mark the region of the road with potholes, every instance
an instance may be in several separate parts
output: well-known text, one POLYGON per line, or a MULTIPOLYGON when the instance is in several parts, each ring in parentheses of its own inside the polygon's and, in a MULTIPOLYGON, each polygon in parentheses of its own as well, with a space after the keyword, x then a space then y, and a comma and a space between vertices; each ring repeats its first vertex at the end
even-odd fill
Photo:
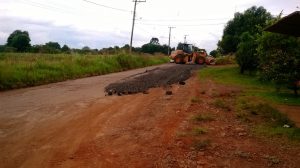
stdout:
POLYGON ((201 82, 191 71, 201 68, 203 66, 167 64, 149 67, 101 76, 73 80, 29 88, 0 92, 0 167, 10 168, 21 167, 29 168, 36 167, 132 167, 297 167, 300 163, 300 147, 289 143, 281 139, 272 140, 254 136, 251 132, 251 126, 237 118, 235 110, 233 105, 241 91, 239 88, 217 84, 210 80, 201 82), (214 105, 217 100, 223 100, 227 103, 226 109, 219 108, 214 105), (209 116, 207 120, 195 122, 195 116, 209 116), (112 95, 108 97, 109 91, 112 95))
POLYGON ((187 89, 189 84, 185 86, 177 85, 172 86, 173 93, 179 92, 180 96, 176 97, 165 95, 165 88, 151 89, 147 95, 141 93, 127 96, 105 96, 105 86, 114 87, 113 83, 118 84, 122 81, 130 82, 132 88, 138 89, 131 92, 143 91, 147 88, 154 87, 155 83, 161 81, 157 86, 168 84, 169 90, 172 83, 185 80, 190 76, 190 70, 195 69, 188 66, 183 71, 182 66, 173 64, 162 65, 149 67, 123 72, 56 83, 36 87, 0 92, 0 164, 5 167, 55 167, 59 165, 64 167, 91 166, 117 166, 125 163, 137 165, 146 163, 157 154, 149 149, 149 153, 141 153, 146 148, 153 148, 160 151, 159 146, 171 135, 173 127, 163 130, 164 121, 172 118, 175 109, 187 108, 185 106, 193 92, 187 89), (141 90, 132 85, 131 79, 145 75, 150 74, 146 79, 147 84, 137 83, 141 90), (139 161, 132 160, 132 155, 139 156, 139 161), (163 77, 162 72, 169 72, 163 77), (166 135, 165 131, 169 131, 166 135))

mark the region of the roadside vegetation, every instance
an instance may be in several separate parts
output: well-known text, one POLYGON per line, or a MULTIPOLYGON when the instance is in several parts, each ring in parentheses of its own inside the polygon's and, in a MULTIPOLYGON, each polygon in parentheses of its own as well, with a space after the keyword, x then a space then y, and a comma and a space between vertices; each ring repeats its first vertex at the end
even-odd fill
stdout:
POLYGON ((261 101, 256 101, 250 100, 245 97, 240 97, 236 103, 236 114, 239 119, 246 122, 254 125, 253 130, 254 133, 262 136, 273 137, 286 137, 292 140, 300 141, 300 128, 297 128, 293 122, 288 118, 286 114, 280 112, 280 111, 273 107, 268 103, 261 101))
POLYGON ((164 56, 146 56, 135 54, 130 55, 130 54, 123 53, 112 55, 96 55, 88 54, 84 55, 80 54, 44 54, 22 53, 0 53, 0 90, 4 90, 23 87, 33 86, 66 80, 90 76, 100 75, 148 66, 160 64, 168 62, 168 58, 164 56))
POLYGON ((293 91, 287 88, 282 88, 279 93, 271 81, 264 81, 260 80, 259 75, 252 74, 252 75, 247 74, 247 75, 239 73, 239 67, 236 65, 230 65, 232 66, 215 67, 211 68, 211 67, 203 69, 199 73, 199 78, 208 78, 212 79, 218 83, 227 85, 240 87, 243 91, 243 95, 251 97, 251 96, 258 97, 271 102, 290 105, 300 105, 299 97, 295 96, 293 93, 293 91))
POLYGON ((232 64, 236 64, 235 56, 233 55, 227 55, 225 56, 219 56, 215 58, 215 65, 225 65, 232 64))
POLYGON ((283 113, 276 109, 276 105, 287 105, 300 106, 300 99, 298 92, 300 85, 300 38, 263 31, 266 27, 271 25, 281 19, 281 14, 277 17, 273 17, 265 8, 253 6, 242 13, 236 13, 233 19, 228 21, 223 31, 223 35, 221 39, 218 43, 218 48, 211 53, 217 56, 216 65, 224 65, 236 62, 236 64, 203 69, 199 73, 200 80, 212 80, 217 83, 225 86, 238 88, 241 90, 239 94, 229 97, 234 101, 230 103, 226 103, 223 98, 215 98, 213 104, 215 107, 229 111, 225 108, 231 107, 237 118, 250 125, 253 134, 261 136, 285 138, 300 142, 300 128, 297 128, 293 122, 283 113))
MULTIPOLYGON (((216 64, 225 64, 226 60, 230 60, 228 55, 235 55, 235 59, 239 67, 239 72, 242 74, 250 74, 263 81, 271 82, 270 86, 277 89, 278 93, 284 98, 286 95, 286 88, 293 90, 294 94, 298 96, 298 92, 300 85, 300 42, 299 38, 287 35, 268 32, 264 31, 265 28, 273 24, 282 18, 281 14, 274 18, 263 6, 258 7, 254 6, 241 13, 235 13, 234 18, 228 21, 223 31, 223 35, 221 39, 218 43, 218 48, 212 53, 221 59, 216 61, 216 64)), ((263 95, 274 99, 276 96, 270 95, 263 95)), ((247 81, 243 83, 247 86, 247 81)), ((260 92, 257 94, 264 94, 260 92)))
POLYGON ((81 49, 71 48, 65 44, 61 47, 60 43, 50 41, 44 44, 31 45, 30 43, 31 39, 28 31, 16 30, 10 34, 5 45, 0 45, 0 90, 4 90, 38 85, 61 81, 69 79, 73 79, 90 76, 99 75, 127 70, 137 68, 165 63, 169 61, 166 55, 169 49, 167 45, 161 45, 158 38, 153 37, 149 43, 137 48, 132 47, 133 54, 129 54, 129 45, 127 44, 122 47, 116 46, 107 48, 95 49, 85 46, 81 49))
POLYGON ((216 116, 211 115, 213 114, 207 113, 205 114, 198 114, 192 117, 192 120, 197 122, 208 121, 213 121, 215 117, 216 116))
MULTIPOLYGON (((239 73, 239 67, 236 65, 230 65, 232 66, 212 67, 206 68, 200 71, 199 72, 199 80, 212 80, 217 83, 231 87, 235 87, 240 89, 242 92, 234 97, 233 110, 235 113, 236 117, 242 121, 251 125, 253 133, 260 136, 273 137, 285 137, 292 140, 300 141, 300 128, 297 128, 293 122, 284 114, 275 108, 275 104, 282 104, 300 106, 299 97, 295 96, 292 91, 287 88, 282 88, 280 93, 274 88, 272 82, 262 81, 260 80, 258 75, 247 75, 239 73)), ((216 98, 212 105, 218 108, 222 108, 227 107, 228 104, 223 102, 220 98, 216 98)))

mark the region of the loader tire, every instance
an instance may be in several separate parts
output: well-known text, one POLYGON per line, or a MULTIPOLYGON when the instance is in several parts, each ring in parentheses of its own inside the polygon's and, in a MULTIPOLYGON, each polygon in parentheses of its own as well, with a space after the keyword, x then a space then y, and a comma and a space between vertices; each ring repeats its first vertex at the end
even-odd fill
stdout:
POLYGON ((205 63, 205 59, 200 57, 201 58, 197 58, 196 61, 196 63, 201 65, 205 63))
POLYGON ((182 64, 184 62, 183 59, 183 55, 177 55, 174 60, 175 63, 178 64, 182 64))

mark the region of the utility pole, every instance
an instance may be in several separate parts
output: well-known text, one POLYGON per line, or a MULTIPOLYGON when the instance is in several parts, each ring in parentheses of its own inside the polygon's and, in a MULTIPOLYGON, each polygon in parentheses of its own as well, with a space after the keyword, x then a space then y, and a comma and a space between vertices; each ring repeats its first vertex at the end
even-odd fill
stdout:
POLYGON ((187 43, 186 37, 189 35, 184 35, 184 43, 187 43))
POLYGON ((169 27, 169 35, 168 48, 168 55, 170 55, 170 47, 171 33, 171 29, 176 27, 169 27))
POLYGON ((133 35, 135 22, 136 8, 137 2, 146 2, 146 0, 142 1, 138 0, 133 0, 134 4, 133 18, 132 25, 131 35, 130 44, 130 54, 132 51, 132 47, 133 35))

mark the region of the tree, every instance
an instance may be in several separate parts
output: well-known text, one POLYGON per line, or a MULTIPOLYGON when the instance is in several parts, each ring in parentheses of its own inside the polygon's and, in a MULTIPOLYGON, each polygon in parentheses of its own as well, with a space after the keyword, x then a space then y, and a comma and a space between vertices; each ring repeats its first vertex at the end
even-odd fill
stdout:
POLYGON ((5 46, 4 45, 0 45, 0 52, 4 52, 5 50, 5 46))
POLYGON ((47 43, 44 45, 52 49, 59 50, 61 49, 61 47, 59 43, 57 42, 51 42, 51 41, 47 43))
POLYGON ((38 53, 43 52, 43 50, 44 46, 42 45, 34 45, 30 48, 30 52, 34 53, 38 53))
POLYGON ((24 52, 29 49, 31 45, 30 44, 31 39, 30 41, 29 33, 26 31, 16 30, 11 34, 10 34, 7 40, 7 42, 6 46, 10 47, 14 47, 19 52, 24 52))
POLYGON ((159 43, 159 39, 155 37, 152 37, 149 44, 157 45, 161 45, 159 43))
POLYGON ((244 32, 248 32, 252 35, 254 35, 259 32, 260 28, 258 27, 265 27, 267 23, 267 21, 271 19, 272 17, 270 13, 266 11, 266 9, 262 7, 258 7, 254 6, 245 11, 244 13, 238 13, 240 12, 235 13, 234 17, 232 20, 228 21, 223 31, 223 35, 221 40, 218 43, 218 47, 220 51, 222 51, 223 54, 227 54, 231 52, 236 52, 238 46, 240 42, 241 36, 244 32))
POLYGON ((159 45, 157 45, 149 43, 148 44, 144 44, 141 48, 141 51, 145 53, 154 54, 156 52, 161 52, 161 46, 159 45))
POLYGON ((141 48, 141 52, 146 53, 153 54, 159 52, 165 54, 169 53, 168 52, 168 46, 166 45, 160 45, 159 43, 159 39, 154 37, 150 40, 150 42, 146 44, 144 44, 141 48))
POLYGON ((61 48, 61 51, 66 53, 70 52, 70 49, 66 44, 62 46, 64 47, 61 48))
POLYGON ((51 41, 47 43, 42 47, 41 52, 44 53, 51 53, 53 54, 61 52, 61 47, 59 43, 57 42, 53 42, 51 41))
POLYGON ((129 50, 130 47, 129 44, 125 44, 122 48, 123 49, 129 50))
POLYGON ((241 74, 242 74, 247 70, 250 72, 255 71, 257 68, 258 64, 258 60, 256 52, 257 43, 256 45, 255 37, 253 36, 248 32, 244 32, 241 36, 239 45, 238 45, 237 49, 236 58, 237 62, 239 65, 241 74))
POLYGON ((217 57, 218 53, 218 51, 217 50, 213 50, 208 54, 214 57, 217 57))
MULTIPOLYGON (((91 52, 91 51, 90 47, 86 46, 84 46, 81 51, 82 51, 82 53, 86 54, 91 52)), ((112 47, 110 47, 109 50, 112 50, 112 47)))

